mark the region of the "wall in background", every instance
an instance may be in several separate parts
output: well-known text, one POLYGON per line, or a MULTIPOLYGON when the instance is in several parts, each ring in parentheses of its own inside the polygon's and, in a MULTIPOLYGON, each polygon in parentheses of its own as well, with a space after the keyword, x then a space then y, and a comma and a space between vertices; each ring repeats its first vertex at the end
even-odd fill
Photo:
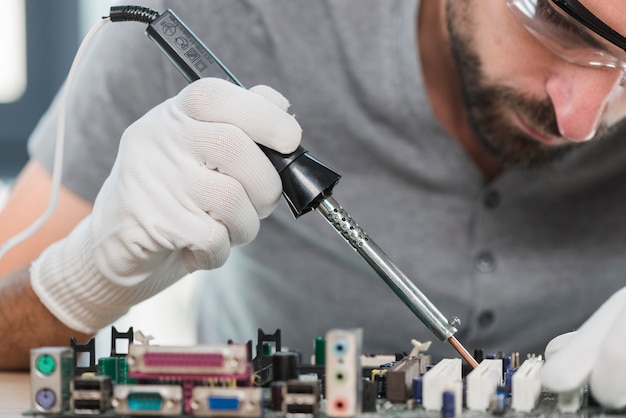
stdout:
POLYGON ((25 0, 27 85, 24 93, 17 101, 10 103, 0 103, 0 179, 10 179, 17 174, 27 160, 26 141, 41 116, 47 108, 66 76, 81 40, 96 20, 107 13, 112 0, 25 0))

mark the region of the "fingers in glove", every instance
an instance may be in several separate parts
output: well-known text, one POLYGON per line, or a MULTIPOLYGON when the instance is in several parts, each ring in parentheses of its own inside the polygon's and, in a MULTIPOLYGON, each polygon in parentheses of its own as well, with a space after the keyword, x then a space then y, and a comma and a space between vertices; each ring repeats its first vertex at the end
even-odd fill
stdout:
POLYGON ((283 96, 283 95, 272 88, 268 86, 264 85, 258 85, 250 88, 249 90, 265 98, 276 105, 282 110, 286 112, 290 106, 288 99, 283 96))
POLYGON ((552 339, 547 345, 544 351, 544 356, 546 360, 558 353, 561 349, 569 344, 576 333, 576 331, 572 331, 574 332, 565 333, 558 336, 552 339))
POLYGON ((542 382, 547 389, 559 393, 574 390, 584 385, 589 380, 594 364, 600 353, 601 349, 613 327, 614 320, 619 313, 622 307, 626 305, 626 288, 611 297, 584 323, 570 340, 568 344, 547 360, 541 370, 542 382))
POLYGON ((195 244, 183 249, 181 253, 184 265, 188 273, 198 270, 206 270, 221 267, 226 261, 230 253, 230 241, 228 232, 226 226, 217 220, 211 218, 206 220, 204 227, 197 236, 195 244))
POLYGON ((182 111, 190 117, 200 121, 229 123, 239 127, 251 138, 256 142, 284 154, 294 151, 300 143, 302 130, 298 122, 281 107, 288 103, 285 98, 277 92, 272 95, 276 103, 266 98, 270 96, 266 88, 261 89, 263 95, 244 89, 224 80, 213 78, 203 78, 192 83, 180 92, 176 98, 177 104, 182 111))
POLYGON ((605 407, 616 409, 622 408, 626 406, 626 349, 626 329, 623 324, 626 319, 626 304, 623 304, 620 312, 613 322, 608 337, 602 342, 600 351, 592 372, 590 380, 590 387, 594 397, 599 403, 605 407))
MULTIPOLYGON (((255 238, 260 226, 258 215, 242 185, 230 176, 208 168, 200 168, 195 178, 196 183, 192 188, 190 194, 193 201, 193 207, 189 209, 194 211, 198 209, 204 212, 211 218, 224 225, 228 232, 230 246, 247 244, 255 238)), ((192 236, 185 239, 191 239, 198 244, 198 250, 212 245, 211 241, 204 241, 198 234, 199 230, 189 231, 192 236)))
MULTIPOLYGON (((282 190, 282 183, 276 170, 258 146, 240 129, 233 125, 221 123, 211 123, 211 128, 207 129, 207 123, 189 119, 185 124, 190 125, 185 131, 195 133, 190 140, 196 160, 203 162, 207 168, 227 175, 237 180, 243 187, 257 213, 257 217, 262 219, 268 216, 276 206, 280 198, 282 190)), ((205 185, 199 184, 198 186, 201 190, 205 185)))

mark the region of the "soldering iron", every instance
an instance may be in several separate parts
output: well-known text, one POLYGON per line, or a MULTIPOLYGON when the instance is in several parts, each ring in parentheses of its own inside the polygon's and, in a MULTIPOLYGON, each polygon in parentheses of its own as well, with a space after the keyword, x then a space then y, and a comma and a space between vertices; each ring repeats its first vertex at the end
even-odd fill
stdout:
MULTIPOLYGON (((356 252, 360 254, 394 292, 441 342, 448 341, 473 368, 477 367, 477 362, 454 336, 459 322, 457 317, 449 321, 390 259, 338 203, 331 194, 341 175, 311 155, 300 145, 293 153, 284 155, 265 147, 260 146, 276 168, 282 181, 283 194, 295 218, 314 210, 321 214, 356 252)), ((148 8, 137 6, 115 6, 110 9, 110 18, 112 22, 127 21, 136 21, 148 24, 146 33, 189 82, 206 77, 222 78, 242 87, 243 85, 181 20, 170 10, 160 13, 148 8)))

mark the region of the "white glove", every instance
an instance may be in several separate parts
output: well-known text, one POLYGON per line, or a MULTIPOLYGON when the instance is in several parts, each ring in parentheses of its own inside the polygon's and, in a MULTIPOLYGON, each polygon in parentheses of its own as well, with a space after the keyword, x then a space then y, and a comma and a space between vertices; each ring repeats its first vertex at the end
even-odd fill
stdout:
POLYGON ((226 261, 231 247, 248 243, 256 236, 261 219, 268 216, 277 205, 282 191, 281 181, 275 169, 255 142, 284 153, 291 153, 300 143, 301 127, 286 111, 290 103, 281 95, 267 86, 257 86, 249 91, 219 79, 202 79, 189 85, 176 96, 155 107, 124 132, 116 161, 96 199, 92 213, 64 239, 48 248, 31 266, 31 282, 33 289, 48 309, 68 327, 90 334, 120 317, 133 305, 157 293, 193 270, 218 268, 226 261))
POLYGON ((543 385, 548 390, 558 393, 572 391, 588 383, 595 399, 603 406, 609 408, 621 408, 626 406, 626 286, 614 294, 576 331, 558 336, 547 345, 545 352, 546 360, 541 372, 543 385))

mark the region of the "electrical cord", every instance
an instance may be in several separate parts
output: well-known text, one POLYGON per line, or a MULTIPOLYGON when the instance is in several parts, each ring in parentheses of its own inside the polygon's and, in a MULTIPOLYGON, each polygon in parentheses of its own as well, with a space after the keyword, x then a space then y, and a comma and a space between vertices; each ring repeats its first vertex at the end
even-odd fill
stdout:
POLYGON ((6 253, 32 236, 47 222, 56 208, 60 191, 63 165, 63 155, 65 139, 65 128, 67 104, 67 99, 78 68, 85 52, 96 34, 106 23, 113 22, 131 21, 149 24, 159 16, 158 12, 150 8, 138 6, 112 6, 110 10, 110 15, 104 17, 93 26, 82 41, 71 65, 61 96, 58 113, 52 176, 52 182, 51 193, 47 208, 42 215, 26 228, 10 238, 0 246, 0 262, 6 253))
POLYGON ((114 6, 110 8, 110 13, 109 17, 112 22, 131 21, 149 24, 159 17, 159 12, 149 8, 140 6, 125 5, 123 6, 114 6))
POLYGON ((33 235, 47 222, 56 208, 61 185, 63 162, 63 155, 65 139, 65 126, 68 95, 74 80, 77 70, 86 50, 96 34, 104 26, 112 20, 108 17, 104 17, 94 25, 87 34, 81 43, 72 63, 64 86, 61 95, 57 117, 57 122, 53 165, 51 195, 45 212, 29 226, 10 238, 0 246, 0 262, 9 250, 20 244, 33 235))

